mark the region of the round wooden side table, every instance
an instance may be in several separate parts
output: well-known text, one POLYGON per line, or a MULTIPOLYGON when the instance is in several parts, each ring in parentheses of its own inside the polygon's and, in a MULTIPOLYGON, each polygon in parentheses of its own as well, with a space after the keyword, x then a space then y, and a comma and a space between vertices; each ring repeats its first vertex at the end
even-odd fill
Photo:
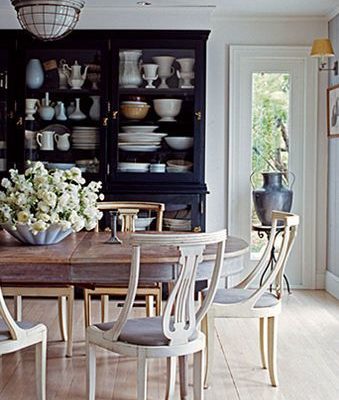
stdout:
MULTIPOLYGON (((256 232, 257 232, 259 238, 263 238, 266 236, 268 242, 270 240, 271 230, 272 226, 266 226, 259 224, 253 224, 252 226, 252 230, 256 232)), ((277 260, 276 261, 275 252, 275 247, 273 243, 273 245, 269 260, 261 276, 260 281, 260 287, 262 284, 265 276, 269 268, 272 270, 277 260)), ((290 283, 285 273, 283 277, 285 281, 288 292, 290 294, 292 293, 290 287, 290 283)), ((276 231, 274 243, 276 239, 282 231, 282 227, 277 226, 276 231)), ((270 288, 271 292, 272 290, 272 285, 270 288)))

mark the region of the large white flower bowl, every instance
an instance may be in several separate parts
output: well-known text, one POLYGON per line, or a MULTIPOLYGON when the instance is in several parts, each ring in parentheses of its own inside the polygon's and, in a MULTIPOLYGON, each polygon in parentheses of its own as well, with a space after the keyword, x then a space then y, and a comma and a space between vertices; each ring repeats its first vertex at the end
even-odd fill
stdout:
POLYGON ((3 224, 0 226, 22 243, 32 245, 46 245, 57 244, 65 238, 72 233, 72 229, 68 229, 64 230, 62 226, 58 224, 53 224, 48 227, 47 230, 33 234, 28 225, 24 224, 17 224, 16 229, 14 229, 12 225, 8 224, 3 224))

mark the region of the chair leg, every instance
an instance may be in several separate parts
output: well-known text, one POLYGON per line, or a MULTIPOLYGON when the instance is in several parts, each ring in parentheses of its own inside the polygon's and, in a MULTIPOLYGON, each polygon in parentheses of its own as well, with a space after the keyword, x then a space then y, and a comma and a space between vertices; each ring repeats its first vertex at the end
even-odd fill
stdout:
POLYGON ((268 320, 268 366, 271 383, 274 387, 278 386, 277 371, 277 317, 269 317, 268 320))
POLYGON ((22 296, 14 296, 14 317, 17 322, 18 322, 22 321, 22 296))
POLYGON ((155 314, 153 312, 154 306, 154 296, 152 295, 146 295, 145 299, 146 301, 146 315, 147 317, 151 317, 155 314))
POLYGON ((168 400, 174 400, 175 389, 176 373, 176 357, 171 357, 167 358, 167 382, 166 395, 165 399, 168 400))
POLYGON ((67 299, 67 333, 68 331, 67 351, 66 353, 67 357, 72 357, 73 345, 73 317, 74 297, 74 292, 73 287, 67 299))
POLYGON ((137 400, 147 400, 147 363, 148 361, 142 353, 138 355, 137 364, 137 400))
POLYGON ((91 296, 86 288, 83 292, 84 298, 84 314, 85 324, 85 328, 86 330, 91 323, 91 296))
POLYGON ((86 342, 86 386, 87 400, 95 400, 96 382, 96 352, 95 345, 91 344, 87 339, 86 342))
POLYGON ((260 347, 261 359, 262 367, 263 369, 267 369, 267 318, 259 318, 259 335, 260 347))
POLYGON ((67 334, 67 305, 66 298, 65 296, 61 296, 59 297, 58 298, 58 308, 59 326, 62 339, 65 343, 68 339, 67 334))
POLYGON ((155 297, 155 308, 156 316, 161 316, 162 312, 162 291, 160 288, 159 291, 157 295, 155 297))
POLYGON ((213 368, 214 358, 214 315, 213 310, 210 310, 205 317, 202 322, 202 327, 201 325, 202 331, 206 337, 206 346, 205 350, 206 354, 206 364, 205 368, 204 387, 206 390, 210 386, 211 382, 211 372, 213 368))
POLYGON ((194 354, 193 375, 193 384, 194 400, 203 400, 204 395, 203 394, 204 384, 203 386, 204 364, 204 351, 200 351, 194 354))
POLYGON ((179 356, 179 370, 180 390, 180 400, 184 400, 188 399, 188 356, 179 356))
POLYGON ((36 344, 35 349, 36 347, 36 356, 35 354, 36 360, 35 359, 36 366, 36 380, 37 400, 46 400, 46 368, 47 346, 47 336, 45 331, 43 335, 42 341, 36 344))
POLYGON ((109 296, 107 295, 102 295, 101 298, 101 319, 102 323, 107 322, 108 322, 108 318, 109 302, 109 296))

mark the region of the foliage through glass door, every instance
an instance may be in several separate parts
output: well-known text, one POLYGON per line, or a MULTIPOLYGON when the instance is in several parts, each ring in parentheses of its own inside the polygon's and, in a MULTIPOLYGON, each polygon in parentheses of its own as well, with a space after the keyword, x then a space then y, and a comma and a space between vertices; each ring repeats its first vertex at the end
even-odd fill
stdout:
MULTIPOLYGON (((252 74, 252 180, 255 188, 262 187, 262 181, 261 172, 270 171, 278 171, 283 173, 284 184, 288 184, 288 160, 290 147, 289 146, 289 116, 290 94, 290 75, 286 73, 271 73, 261 72, 252 74)), ((259 239, 257 232, 252 231, 251 236, 251 258, 256 259, 260 257, 261 252, 264 248, 266 238, 259 239)), ((252 224, 260 224, 254 208, 252 203, 252 224)))

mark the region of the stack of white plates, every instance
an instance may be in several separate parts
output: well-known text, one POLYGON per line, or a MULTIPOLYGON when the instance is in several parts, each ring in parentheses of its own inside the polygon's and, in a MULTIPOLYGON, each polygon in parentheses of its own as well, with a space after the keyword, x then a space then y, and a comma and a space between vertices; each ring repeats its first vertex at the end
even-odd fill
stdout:
POLYGON ((141 172, 143 173, 148 172, 150 163, 141 163, 123 162, 119 162, 118 165, 118 171, 123 172, 141 172))
POLYGON ((144 132, 140 133, 130 132, 128 133, 119 133, 119 148, 126 151, 141 151, 150 152, 158 150, 161 146, 161 140, 168 135, 165 133, 144 132))
POLYGON ((122 126, 122 131, 124 132, 133 133, 137 133, 152 132, 158 128, 159 128, 159 126, 151 125, 125 125, 127 126, 122 126))
POLYGON ((72 146, 74 149, 93 150, 99 147, 100 142, 99 131, 99 127, 88 127, 74 126, 72 134, 72 141, 73 145, 72 146))
POLYGON ((175 231, 190 231, 191 229, 191 222, 190 220, 180 219, 167 218, 163 218, 163 221, 164 227, 170 230, 175 231))

